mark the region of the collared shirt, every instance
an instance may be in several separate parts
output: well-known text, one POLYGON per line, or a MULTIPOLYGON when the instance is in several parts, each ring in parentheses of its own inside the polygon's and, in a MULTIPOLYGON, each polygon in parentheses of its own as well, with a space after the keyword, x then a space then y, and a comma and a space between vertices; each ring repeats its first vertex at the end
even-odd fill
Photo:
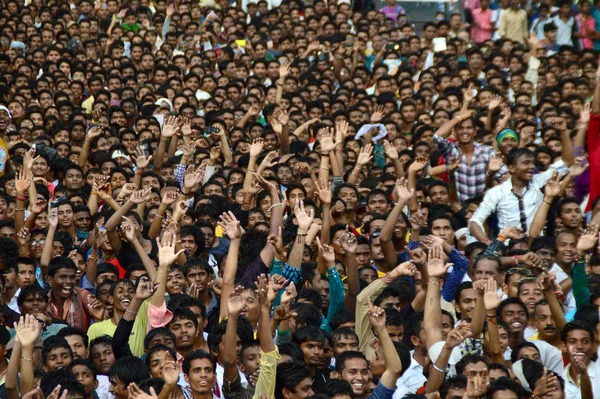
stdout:
POLYGON ((558 29, 557 30, 556 42, 559 46, 562 45, 566 45, 573 46, 572 34, 575 21, 573 17, 569 17, 567 21, 562 20, 558 14, 553 19, 554 23, 558 29))
POLYGON ((528 20, 527 13, 524 9, 515 10, 511 9, 503 10, 500 22, 499 35, 503 38, 518 42, 524 45, 525 39, 528 35, 528 20))
POLYGON ((86 331, 90 325, 91 317, 88 308, 89 301, 92 294, 79 288, 73 288, 70 297, 64 301, 62 309, 59 309, 53 301, 52 290, 49 295, 48 307, 48 312, 57 319, 66 321, 71 326, 78 327, 86 331))
MULTIPOLYGON (((571 399, 583 399, 581 394, 580 381, 574 381, 569 372, 571 365, 569 365, 564 371, 562 376, 565 381, 565 397, 571 399)), ((587 368, 589 377, 590 377, 592 388, 593 393, 593 397, 596 398, 600 396, 600 367, 595 362, 591 361, 587 368)))
POLYGON ((17 298, 21 291, 21 288, 18 288, 8 304, 8 307, 14 311, 20 314, 20 312, 17 301, 17 298))
MULTIPOLYGON (((460 160, 459 165, 455 172, 456 190, 460 201, 464 201, 483 193, 486 189, 486 185, 488 166, 490 159, 495 153, 494 149, 489 146, 474 142, 474 150, 470 165, 465 155, 460 148, 458 142, 452 142, 440 136, 434 135, 434 139, 438 146, 438 148, 448 163, 449 158, 456 158, 460 160)), ((495 178, 498 179, 509 170, 504 165, 501 170, 496 174, 495 178)))
POLYGON ((415 394, 420 387, 424 385, 427 380, 423 373, 423 366, 418 363, 414 357, 414 350, 411 351, 411 363, 409 367, 397 381, 396 384, 397 390, 394 392, 393 399, 400 399, 409 394, 415 394))
MULTIPOLYGON (((512 179, 509 179, 501 184, 489 190, 485 195, 483 200, 471 219, 471 221, 477 224, 483 229, 483 224, 492 213, 496 212, 498 220, 498 227, 501 232, 508 227, 513 226, 521 226, 519 207, 519 201, 513 192, 513 188, 512 179)), ((527 218, 527 228, 529 228, 540 205, 543 199, 542 188, 551 177, 555 169, 551 168, 545 172, 535 175, 527 188, 522 195, 525 214, 527 218)))

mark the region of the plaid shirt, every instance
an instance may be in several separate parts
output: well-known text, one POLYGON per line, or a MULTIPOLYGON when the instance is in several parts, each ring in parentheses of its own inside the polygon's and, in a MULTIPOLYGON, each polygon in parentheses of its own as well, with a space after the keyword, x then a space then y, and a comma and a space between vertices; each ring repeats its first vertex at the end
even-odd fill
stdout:
MULTIPOLYGON (((488 166, 490 159, 495 152, 492 147, 475 142, 473 142, 474 148, 474 152, 470 166, 466 157, 461 150, 457 142, 452 142, 434 134, 434 139, 437 144, 439 150, 444 157, 447 164, 449 159, 453 157, 459 159, 460 163, 455 172, 456 189, 458 197, 461 202, 474 197, 485 192, 486 186, 486 181, 488 166)), ((499 181, 503 175, 509 171, 504 164, 494 178, 499 181)))

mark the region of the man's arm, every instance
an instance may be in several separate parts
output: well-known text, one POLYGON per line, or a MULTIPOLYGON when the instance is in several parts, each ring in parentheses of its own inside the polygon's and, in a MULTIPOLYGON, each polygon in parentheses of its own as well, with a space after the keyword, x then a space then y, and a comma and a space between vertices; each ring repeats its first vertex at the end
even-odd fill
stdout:
POLYGON ((224 232, 230 240, 230 244, 223 274, 223 278, 221 291, 220 308, 220 319, 222 320, 226 319, 228 314, 227 309, 227 304, 229 299, 229 295, 234 291, 234 281, 238 265, 238 260, 241 238, 244 232, 239 222, 231 211, 222 214, 219 223, 224 232))
MULTIPOLYGON (((226 331, 223 340, 222 362, 224 367, 224 380, 229 382, 233 381, 239 374, 236 349, 237 324, 239 319, 240 313, 246 305, 246 301, 242 294, 242 290, 239 286, 238 289, 234 289, 227 302, 227 311, 228 315, 226 331)), ((259 330, 261 325, 263 323, 259 323, 259 330)))
POLYGON ((472 217, 469 224, 469 229, 472 235, 480 242, 489 243, 489 239, 484 229, 484 224, 492 212, 496 212, 498 201, 497 195, 492 191, 488 191, 485 195, 483 200, 479 207, 472 217))
POLYGON ((384 354, 385 362, 385 370, 380 380, 380 384, 390 389, 396 389, 396 382, 400 376, 402 371, 402 365, 397 351, 385 327, 386 315, 383 309, 373 305, 370 299, 367 299, 369 308, 368 316, 371 324, 377 335, 384 354))

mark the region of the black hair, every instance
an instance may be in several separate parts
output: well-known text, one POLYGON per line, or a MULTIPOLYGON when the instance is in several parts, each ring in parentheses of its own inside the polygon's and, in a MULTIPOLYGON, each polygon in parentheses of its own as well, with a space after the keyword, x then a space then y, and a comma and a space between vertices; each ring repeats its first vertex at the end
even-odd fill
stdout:
POLYGON ((48 274, 50 277, 54 277, 58 271, 58 270, 63 269, 67 269, 72 270, 76 272, 77 268, 74 262, 70 259, 66 257, 60 256, 62 257, 56 257, 50 260, 48 267, 48 274))
POLYGON ((93 363, 90 359, 76 358, 71 363, 68 370, 72 370, 76 366, 84 366, 88 368, 93 375, 95 380, 98 374, 97 371, 93 363))
POLYGON ((323 306, 323 300, 320 293, 316 289, 310 288, 302 288, 298 293, 297 300, 304 300, 309 302, 320 310, 323 306))
POLYGON ((71 356, 72 359, 73 353, 71 348, 67 340, 63 337, 55 335, 56 336, 51 336, 45 339, 43 343, 42 358, 42 364, 46 364, 48 354, 52 351, 58 348, 62 348, 67 349, 71 356))
POLYGON ((475 354, 468 354, 463 357, 455 366, 456 372, 458 374, 464 375, 465 367, 470 364, 474 364, 482 362, 486 365, 486 368, 489 368, 489 364, 487 359, 483 356, 475 354))
POLYGON ((187 355, 183 362, 182 366, 182 370, 184 374, 189 375, 191 364, 192 361, 202 359, 207 359, 211 362, 214 372, 216 372, 216 357, 210 353, 206 352, 202 350, 196 350, 187 355))
POLYGON ((304 355, 300 347, 296 344, 289 342, 291 343, 286 343, 278 345, 280 355, 287 355, 291 357, 295 361, 304 362, 304 355))
POLYGON ((358 351, 343 351, 336 359, 336 371, 341 374, 344 369, 346 360, 358 358, 363 359, 368 367, 369 363, 366 357, 362 352, 358 351))
POLYGON ((109 368, 109 378, 111 383, 116 380, 127 388, 132 383, 138 383, 145 379, 149 378, 150 374, 145 362, 140 358, 132 356, 129 356, 117 359, 115 363, 109 368))
POLYGON ((505 377, 502 377, 492 382, 488 390, 487 395, 488 398, 493 398, 495 392, 509 390, 516 394, 520 398, 522 398, 524 394, 522 387, 516 382, 509 378, 505 377))
POLYGON ((36 283, 29 286, 22 288, 17 298, 17 305, 21 308, 26 298, 29 296, 35 297, 38 296, 42 299, 47 303, 48 302, 48 298, 46 294, 47 292, 40 286, 36 283))
POLYGON ((406 321, 404 326, 405 328, 404 339, 404 343, 408 345, 410 349, 414 348, 411 338, 413 336, 419 337, 419 332, 423 329, 423 325, 424 315, 420 312, 416 312, 411 315, 406 321))
POLYGON ((164 327, 159 327, 157 328, 151 329, 147 334, 144 339, 144 348, 147 352, 150 348, 149 345, 152 340, 156 337, 160 335, 168 335, 174 343, 176 341, 176 337, 175 336, 168 328, 164 327))
POLYGON ((0 248, 3 248, 0 252, 0 269, 4 269, 8 267, 7 266, 15 264, 17 259, 19 256, 19 248, 15 240, 11 238, 4 237, 0 237, 0 248))
POLYGON ((497 318, 502 321, 502 312, 504 308, 505 307, 512 304, 516 304, 520 306, 524 310, 527 317, 528 317, 528 310, 526 306, 520 298, 516 297, 511 297, 507 298, 501 302, 497 309, 497 318))
POLYGON ((325 395, 331 399, 337 395, 342 396, 348 396, 353 399, 354 399, 354 392, 352 387, 350 383, 345 380, 341 379, 331 379, 325 385, 321 393, 325 395))
POLYGON ((311 304, 305 303, 295 303, 292 307, 293 312, 297 313, 296 320, 297 325, 304 324, 319 327, 322 321, 322 316, 320 310, 315 306, 311 304))
POLYGON ((507 156, 507 165, 509 166, 513 166, 519 158, 523 157, 532 158, 536 159, 535 158, 534 152, 530 150, 527 148, 517 148, 510 151, 507 156))
POLYGON ((531 348, 535 349, 539 354, 541 352, 540 351, 535 344, 529 341, 525 341, 517 345, 511 353, 511 361, 514 365, 519 359, 520 351, 524 348, 531 348))
POLYGON ((44 394, 45 397, 48 397, 56 387, 56 386, 60 384, 61 388, 59 392, 59 398, 65 390, 71 394, 79 394, 83 397, 86 397, 85 389, 82 384, 79 383, 73 373, 66 369, 60 369, 46 373, 41 379, 40 384, 40 388, 44 394))
POLYGON ((459 374, 454 376, 446 378, 444 382, 439 386, 439 392, 441 399, 446 399, 448 393, 450 389, 466 389, 467 385, 467 377, 461 374, 459 374))
POLYGON ((172 310, 173 316, 170 322, 169 321, 169 326, 173 323, 179 320, 191 320, 195 327, 197 331, 198 327, 199 329, 197 316, 189 309, 187 308, 176 308, 172 310))
POLYGON ((177 360, 176 351, 171 348, 167 346, 162 344, 158 344, 149 349, 146 354, 145 363, 149 370, 151 368, 150 361, 151 358, 153 354, 160 351, 164 351, 168 352, 171 357, 175 360, 177 360))
POLYGON ((305 364, 294 361, 281 363, 277 367, 275 389, 275 399, 284 399, 283 390, 284 388, 294 393, 297 386, 302 383, 303 380, 307 379, 311 379, 311 370, 305 364))
POLYGON ((489 368, 490 371, 495 370, 500 370, 506 374, 508 376, 510 376, 510 373, 508 369, 505 365, 497 363, 491 363, 488 368, 489 368))
POLYGON ((595 336, 594 328, 591 325, 584 321, 580 321, 576 320, 578 321, 573 321, 566 324, 563 329, 561 333, 561 337, 562 341, 566 343, 568 335, 571 331, 578 330, 582 330, 587 331, 593 343, 595 336))
POLYGON ((82 338, 84 346, 87 348, 89 345, 89 340, 88 336, 85 331, 84 331, 80 328, 72 326, 68 326, 58 331, 57 335, 64 338, 75 335, 79 336, 82 338))
POLYGON ((314 341, 324 343, 326 338, 323 332, 320 328, 313 326, 308 325, 299 328, 295 331, 292 338, 293 342, 299 345, 306 342, 310 341, 314 341))
POLYGON ((342 309, 334 314, 331 318, 329 322, 330 326, 333 332, 338 329, 340 325, 345 324, 351 322, 355 322, 356 318, 355 312, 346 309, 342 309))
POLYGON ((206 260, 198 257, 191 257, 186 260, 183 266, 183 271, 186 278, 190 270, 195 269, 200 269, 204 270, 208 273, 209 277, 213 275, 213 270, 206 260))

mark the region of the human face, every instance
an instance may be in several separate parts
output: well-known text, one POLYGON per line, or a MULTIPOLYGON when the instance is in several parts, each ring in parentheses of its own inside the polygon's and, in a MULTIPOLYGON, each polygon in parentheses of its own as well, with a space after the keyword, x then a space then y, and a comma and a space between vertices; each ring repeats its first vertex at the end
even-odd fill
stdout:
POLYGON ((404 331, 404 327, 405 326, 401 325, 396 326, 388 325, 387 324, 386 329, 390 337, 393 342, 399 342, 399 343, 403 341, 404 331))
POLYGON ((445 186, 439 185, 437 185, 430 188, 430 196, 433 204, 440 205, 445 205, 449 203, 449 195, 448 190, 445 186))
POLYGON ((352 189, 348 187, 344 187, 339 190, 339 196, 346 204, 346 210, 348 211, 352 211, 356 208, 358 201, 358 199, 355 191, 352 189))
POLYGON ((24 288, 31 285, 35 280, 35 265, 32 265, 20 263, 18 266, 18 272, 16 282, 19 288, 24 288))
POLYGON ((76 191, 82 188, 84 183, 83 175, 80 170, 74 169, 69 169, 66 174, 65 179, 65 185, 69 191, 76 191))
POLYGON ((431 228, 433 235, 434 235, 443 239, 447 242, 453 244, 454 236, 454 232, 451 225, 450 221, 446 219, 438 219, 433 222, 431 228))
POLYGON ((72 269, 64 268, 60 268, 52 278, 52 293, 57 296, 65 299, 69 297, 71 294, 76 282, 76 271, 72 269))
POLYGON ((211 279, 211 275, 205 270, 201 268, 196 268, 194 269, 190 269, 186 277, 189 286, 190 285, 195 284, 197 289, 201 292, 205 292, 211 279))
POLYGON ((242 294, 246 301, 246 305, 240 314, 241 316, 245 317, 249 322, 254 323, 258 321, 259 309, 259 303, 255 294, 253 290, 245 290, 242 294))
MULTIPOLYGON (((114 190, 123 187, 127 182, 127 178, 121 173, 113 173, 110 180, 111 189, 114 190)), ((143 183, 142 186, 144 186, 143 183)), ((145 188, 147 187, 142 187, 145 188)))
POLYGON ((30 314, 36 315, 40 314, 44 314, 46 311, 47 305, 45 300, 40 295, 36 294, 34 295, 28 295, 25 299, 20 309, 23 315, 30 314))
POLYGON ((58 212, 58 218, 60 226, 64 228, 69 228, 72 224, 73 226, 74 217, 73 210, 70 204, 63 204, 58 207, 57 214, 58 212))
POLYGON ((535 310, 536 323, 536 327, 539 333, 541 339, 548 341, 555 341, 558 339, 560 339, 557 328, 552 316, 549 305, 546 304, 542 305, 538 305, 535 310))
POLYGON ((560 218, 562 222, 567 228, 572 229, 578 228, 581 224, 582 218, 581 210, 578 204, 574 203, 566 203, 561 208, 561 213, 560 218))
POLYGON ((161 378, 162 374, 163 367, 165 362, 175 361, 168 352, 164 350, 162 351, 158 351, 153 353, 149 361, 150 367, 150 374, 152 378, 161 378))
POLYGON ((334 337, 333 344, 333 352, 336 358, 342 353, 348 351, 355 351, 359 350, 358 347, 358 342, 355 337, 351 336, 338 336, 334 337))
POLYGON ((541 362, 540 355, 539 351, 533 348, 529 347, 525 347, 520 350, 518 355, 518 359, 526 359, 533 360, 539 362, 541 362))
POLYGON ((376 214, 385 215, 389 209, 389 205, 384 195, 378 195, 370 196, 367 206, 368 211, 376 214))
POLYGON ((588 332, 584 330, 571 330, 566 337, 565 347, 563 351, 566 352, 567 358, 571 364, 575 360, 581 361, 586 365, 588 365, 594 352, 593 341, 588 332))
POLYGON ((324 354, 324 345, 322 342, 314 341, 307 341, 299 345, 304 355, 304 360, 307 365, 312 368, 318 367, 324 354))
POLYGON ((59 347, 50 351, 46 357, 46 361, 44 365, 44 370, 49 372, 58 370, 63 368, 67 368, 71 364, 72 360, 72 356, 70 351, 67 348, 59 347))
POLYGON ((248 376, 252 375, 259 369, 261 356, 260 351, 260 346, 252 346, 246 348, 243 353, 243 360, 240 369, 248 376))
POLYGON ((363 359, 359 358, 352 358, 346 360, 344 364, 344 368, 341 373, 341 378, 351 384, 355 396, 361 397, 365 395, 368 391, 369 384, 372 378, 367 362, 363 359))
POLYGON ((89 212, 85 211, 80 211, 75 214, 74 224, 77 229, 82 231, 86 231, 86 232, 91 230, 90 226, 91 222, 91 218, 89 212))
POLYGON ((92 397, 92 392, 98 387, 98 383, 91 370, 87 367, 83 365, 76 365, 71 368, 71 372, 75 375, 76 379, 84 386, 86 394, 90 397, 92 397))
POLYGON ((135 294, 135 291, 133 285, 120 282, 116 287, 113 294, 113 303, 114 309, 120 312, 124 312, 128 308, 130 303, 135 294))
POLYGON ((521 180, 527 182, 532 180, 535 170, 535 160, 533 156, 522 156, 517 159, 509 168, 512 175, 521 180))
POLYGON ((174 295, 178 294, 185 293, 186 288, 186 283, 185 278, 183 274, 180 270, 175 269, 168 273, 166 287, 167 291, 170 295, 174 295))
POLYGON ((475 281, 492 278, 492 279, 496 279, 498 275, 498 265, 495 261, 488 259, 479 259, 475 267, 475 281))
POLYGON ((401 303, 399 298, 394 296, 391 296, 386 298, 381 301, 380 307, 384 309, 388 309, 398 311, 401 309, 401 303))
POLYGON ((128 391, 127 386, 123 383, 117 378, 115 377, 111 377, 109 381, 110 383, 109 388, 109 392, 117 399, 127 399, 129 395, 128 396, 128 391))
POLYGON ((534 309, 537 302, 544 298, 543 292, 536 282, 532 281, 533 282, 529 282, 521 284, 519 290, 519 298, 524 302, 528 309, 529 314, 533 315, 534 309))
POLYGON ((176 339, 175 345, 178 350, 186 350, 192 348, 198 332, 197 329, 192 320, 182 318, 174 321, 170 323, 169 330, 175 335, 176 339))
POLYGON ((461 291, 460 299, 458 304, 455 304, 456 313, 460 313, 461 319, 469 321, 472 320, 474 310, 477 298, 477 292, 473 289, 466 289, 461 291))
POLYGON ((76 359, 80 358, 83 359, 87 359, 89 355, 89 351, 84 342, 83 338, 79 335, 70 335, 65 338, 69 344, 73 353, 73 357, 76 359))
POLYGON ((522 333, 526 325, 527 319, 527 312, 521 305, 517 304, 510 304, 502 309, 501 317, 504 322, 508 324, 509 328, 511 334, 518 334, 522 333))
POLYGON ((574 260, 576 253, 576 249, 577 241, 576 237, 572 234, 567 233, 559 234, 556 240, 557 251, 556 262, 560 264, 571 264, 574 260))
POLYGON ((475 138, 476 130, 471 119, 466 119, 456 128, 459 144, 467 144, 473 141, 474 136, 475 138))
POLYGON ((185 375, 185 379, 189 384, 193 394, 209 394, 211 391, 215 381, 216 375, 212 363, 209 359, 195 359, 190 362, 190 369, 189 374, 185 375))

